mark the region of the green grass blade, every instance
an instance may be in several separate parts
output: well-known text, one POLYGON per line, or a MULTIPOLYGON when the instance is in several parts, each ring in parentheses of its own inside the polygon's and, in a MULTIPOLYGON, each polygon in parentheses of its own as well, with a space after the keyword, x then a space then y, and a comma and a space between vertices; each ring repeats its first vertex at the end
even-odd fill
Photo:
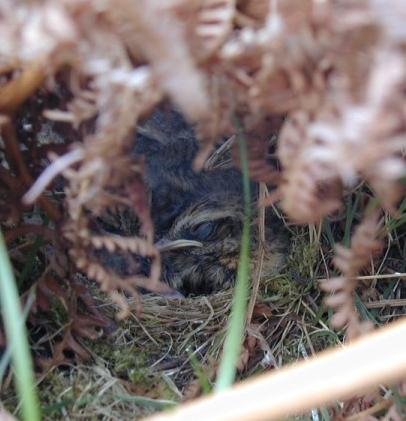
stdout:
POLYGON ((221 391, 229 387, 234 382, 236 371, 236 366, 240 354, 244 333, 247 307, 248 289, 249 267, 250 231, 251 207, 250 181, 249 180, 247 151, 245 140, 240 126, 237 121, 238 132, 237 135, 239 146, 239 152, 242 171, 242 176, 244 203, 244 221, 242 233, 239 264, 237 274, 232 306, 231 315, 229 321, 221 360, 217 380, 215 387, 215 391, 221 391))
POLYGON ((323 232, 325 235, 331 247, 334 248, 335 244, 335 241, 331 226, 331 223, 326 219, 324 219, 323 224, 323 232))
POLYGON ((400 417, 400 419, 406 419, 406 397, 401 394, 398 386, 393 386, 395 387, 391 387, 391 388, 396 409, 400 417))
POLYGON ((386 224, 386 227, 388 232, 392 232, 393 231, 401 226, 406 223, 406 197, 401 203, 399 207, 397 215, 395 216, 390 217, 390 218, 386 224))
POLYGON ((344 246, 349 247, 350 247, 351 233, 353 223, 358 205, 359 199, 359 194, 357 194, 353 202, 351 195, 347 200, 346 213, 345 227, 344 231, 343 242, 344 246))
POLYGON ((194 372, 199 382, 202 391, 204 395, 209 394, 211 391, 211 387, 209 379, 204 370, 201 364, 198 360, 196 356, 190 349, 186 349, 191 364, 194 372))
MULTIPOLYGON (((10 344, 7 344, 7 345, 6 349, 1 358, 0 363, 0 384, 3 380, 3 378, 6 372, 6 370, 10 362, 12 353, 10 344)), ((29 294, 28 298, 23 310, 23 314, 22 317, 24 321, 25 322, 28 316, 30 310, 35 300, 35 291, 36 290, 32 289, 29 294)))
POLYGON ((366 306, 359 295, 355 292, 354 300, 358 311, 363 319, 369 320, 373 322, 375 326, 379 325, 378 321, 374 316, 372 313, 366 306))
POLYGON ((22 403, 22 411, 23 419, 27 421, 38 421, 41 419, 37 395, 34 381, 33 368, 25 326, 25 322, 20 304, 19 297, 11 264, 8 255, 2 232, 0 230, 0 299, 2 307, 4 325, 9 345, 11 349, 16 388, 22 403))
POLYGON ((67 412, 70 411, 71 407, 75 406, 77 408, 81 408, 92 402, 96 401, 99 397, 94 395, 90 395, 79 399, 63 399, 60 401, 42 406, 42 413, 45 415, 56 415, 57 412, 62 418, 63 410, 67 412))
MULTIPOLYGON (((47 405, 43 407, 43 413, 49 415, 62 417, 62 409, 69 412, 73 406, 76 408, 82 408, 89 404, 99 400, 102 398, 97 395, 89 395, 91 396, 86 396, 80 399, 64 399, 59 402, 47 405)), ((149 398, 142 396, 118 394, 113 396, 114 398, 121 401, 131 402, 141 407, 145 407, 157 410, 163 410, 172 408, 176 406, 177 402, 166 400, 158 400, 149 398)))
POLYGON ((143 396, 129 395, 120 394, 122 395, 115 395, 116 398, 123 401, 127 401, 135 403, 140 406, 147 407, 158 410, 162 410, 172 408, 177 406, 177 402, 169 400, 157 399, 148 398, 143 396))

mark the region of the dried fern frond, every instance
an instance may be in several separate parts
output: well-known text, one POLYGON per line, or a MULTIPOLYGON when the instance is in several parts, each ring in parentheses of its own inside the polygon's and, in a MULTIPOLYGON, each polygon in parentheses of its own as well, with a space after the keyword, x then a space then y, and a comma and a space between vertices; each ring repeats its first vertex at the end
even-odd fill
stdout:
POLYGON ((232 31, 233 27, 233 21, 236 9, 235 0, 204 0, 196 3, 196 10, 192 19, 188 19, 188 34, 194 35, 194 39, 188 38, 190 43, 193 55, 200 61, 211 56, 222 44, 232 31))
POLYGON ((140 0, 136 2, 124 0, 117 2, 112 0, 108 6, 107 13, 117 14, 117 4, 121 10, 120 17, 116 23, 122 21, 127 24, 131 23, 131 28, 136 28, 137 36, 136 45, 130 45, 141 50, 143 55, 149 62, 152 73, 160 86, 170 96, 174 103, 178 105, 185 115, 194 121, 204 118, 208 111, 209 102, 204 87, 204 80, 189 51, 184 25, 180 19, 176 17, 174 8, 157 0, 147 1, 140 0), (160 21, 159 26, 155 23, 158 16, 160 21))
POLYGON ((340 245, 336 245, 336 255, 334 259, 334 265, 342 272, 343 276, 329 279, 322 282, 321 286, 323 290, 332 294, 325 299, 326 304, 334 309, 335 313, 332 319, 332 323, 335 328, 341 328, 346 327, 348 339, 352 339, 370 330, 373 326, 370 321, 361 321, 355 305, 354 296, 354 292, 358 282, 355 278, 359 271, 367 266, 370 262, 372 257, 378 253, 382 247, 382 243, 379 239, 380 232, 379 213, 376 212, 366 217, 356 228, 351 240, 351 244, 350 248, 346 248, 340 245))
MULTIPOLYGON (((160 75, 153 62, 150 67, 141 66, 135 69, 122 41, 116 32, 114 23, 101 12, 107 13, 118 6, 110 4, 96 12, 97 4, 76 1, 58 3, 47 2, 43 5, 33 4, 27 7, 21 3, 15 6, 22 9, 18 19, 4 19, 2 29, 16 48, 12 54, 18 54, 18 60, 28 61, 33 51, 49 64, 47 70, 50 74, 62 64, 70 68, 70 76, 67 85, 73 97, 67 105, 67 110, 47 110, 46 115, 57 120, 67 121, 78 127, 95 118, 82 142, 73 146, 71 152, 62 157, 52 156, 54 162, 43 174, 26 197, 26 201, 31 203, 45 190, 57 175, 61 173, 67 181, 65 191, 68 219, 65 224, 64 233, 70 244, 70 255, 77 259, 78 265, 103 284, 104 289, 117 298, 118 291, 125 291, 131 295, 137 293, 135 280, 123 282, 97 262, 87 261, 90 251, 100 246, 117 247, 133 252, 145 253, 152 259, 150 286, 157 291, 159 283, 159 255, 153 246, 153 231, 141 176, 142 167, 127 157, 133 141, 131 136, 138 118, 155 104, 163 95, 154 87, 153 74, 160 75), (130 241, 124 238, 94 238, 89 229, 92 219, 110 206, 119 203, 124 203, 133 208, 140 219, 140 238, 130 241), (51 41, 41 44, 30 50, 31 43, 42 37, 51 41), (29 12, 38 16, 35 27, 29 26, 35 22, 29 18, 29 12), (25 33, 30 29, 37 38, 27 40, 25 33), (58 23, 67 32, 60 34, 53 24, 58 23), (49 20, 50 16, 56 16, 55 22, 49 20), (20 27, 21 33, 14 32, 20 27)), ((146 28, 151 31, 143 34, 147 40, 154 30, 148 23, 148 13, 159 5, 149 3, 143 9, 146 13, 134 16, 133 4, 123 2, 126 18, 137 18, 137 26, 141 24, 140 19, 146 20, 146 28)), ((166 87, 169 92, 173 90, 169 81, 166 87)), ((142 281, 143 287, 148 289, 148 282, 142 281)), ((166 79, 167 73, 162 69, 161 73, 166 79)), ((194 76, 193 68, 189 73, 194 76)))

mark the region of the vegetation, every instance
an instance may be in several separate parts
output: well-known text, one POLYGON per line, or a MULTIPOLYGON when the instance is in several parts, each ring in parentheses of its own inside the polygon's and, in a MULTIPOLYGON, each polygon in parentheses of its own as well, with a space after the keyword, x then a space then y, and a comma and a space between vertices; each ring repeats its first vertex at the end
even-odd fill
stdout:
MULTIPOLYGON (((405 314, 406 243, 405 156, 405 15, 403 1, 293 1, 207 0, 164 2, 157 0, 65 0, 38 2, 0 0, 0 114, 0 219, 6 247, 0 244, 0 291, 3 320, 0 336, 1 405, 10 412, 31 421, 69 416, 80 419, 136 419, 231 384, 236 373, 238 380, 274 369, 354 339, 405 314), (143 179, 143 164, 129 153, 140 120, 165 100, 174 104, 195 127, 202 145, 193 165, 198 170, 213 157, 214 144, 223 136, 234 134, 233 116, 240 122, 237 132, 241 153, 231 150, 234 162, 243 170, 245 218, 236 291, 226 290, 207 296, 168 299, 156 294, 169 295, 175 292, 160 279, 160 255, 156 245, 143 179), (260 184, 259 208, 272 207, 292 239, 284 270, 263 280, 259 271, 265 260, 260 246, 257 271, 249 271, 248 241, 249 233, 248 177, 260 184), (123 275, 111 269, 99 256, 104 252, 138 256, 150 262, 150 272, 123 275), (136 219, 128 222, 136 229, 127 236, 96 231, 97 221, 123 207, 136 219), (36 397, 27 341, 34 357, 39 403, 36 397), (249 274, 252 283, 248 297, 245 285, 249 274), (14 376, 16 389, 9 387, 14 376)), ((405 387, 402 383, 323 408, 314 408, 311 419, 399 419, 403 419, 405 387)), ((262 234, 267 223, 264 210, 254 222, 262 234)))

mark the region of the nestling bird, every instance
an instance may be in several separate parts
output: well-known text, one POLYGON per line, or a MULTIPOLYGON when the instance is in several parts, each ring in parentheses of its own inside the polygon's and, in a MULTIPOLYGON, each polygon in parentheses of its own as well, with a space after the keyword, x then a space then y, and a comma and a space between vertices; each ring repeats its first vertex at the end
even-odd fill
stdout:
MULTIPOLYGON (((192 167, 193 160, 199 148, 192 128, 177 111, 157 109, 138 129, 136 144, 136 154, 144 156, 146 165, 145 180, 151 196, 151 213, 155 228, 156 241, 162 256, 162 280, 183 294, 208 294, 233 285, 239 258, 240 244, 244 214, 242 197, 241 173, 235 168, 219 168, 195 173, 192 167)), ((275 216, 267 217, 264 267, 262 275, 266 276, 280 269, 286 244, 286 237, 279 221, 275 216)), ((255 266, 259 239, 257 225, 254 217, 251 241, 251 261, 255 266)), ((253 197, 256 193, 256 185, 252 184, 253 197)))

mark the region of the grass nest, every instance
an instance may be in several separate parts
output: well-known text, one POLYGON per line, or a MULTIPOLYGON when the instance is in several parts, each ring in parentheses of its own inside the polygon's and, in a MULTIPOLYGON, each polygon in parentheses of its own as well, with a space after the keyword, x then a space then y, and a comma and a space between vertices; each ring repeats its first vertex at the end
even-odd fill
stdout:
MULTIPOLYGON (((210 392, 214 382, 231 308, 233 290, 226 290, 211 295, 176 299, 169 299, 150 294, 142 295, 142 311, 138 313, 138 304, 130 300, 130 317, 123 321, 111 322, 108 334, 100 334, 97 339, 81 339, 80 343, 90 356, 85 362, 75 359, 43 372, 38 382, 39 394, 45 420, 51 420, 62 417, 73 419, 99 419, 106 420, 140 418, 210 392)), ((333 254, 328 242, 328 235, 322 234, 319 242, 315 227, 303 228, 293 227, 294 236, 285 267, 281 273, 261 282, 238 364, 238 378, 243 379, 313 355, 321 350, 343 344, 345 330, 337 331, 330 328, 332 313, 323 303, 318 281, 325 277, 325 264, 333 254)), ((358 310, 368 320, 380 325, 406 314, 406 309, 403 302, 406 291, 402 282, 395 278, 376 284, 380 276, 377 271, 374 279, 365 279, 358 288, 358 310)), ((118 307, 102 294, 95 284, 87 280, 98 310, 113 321, 118 307)), ((330 413, 352 414, 372 405, 367 396, 340 406, 330 407, 330 413)), ((396 246, 391 246, 376 268, 403 265, 396 246)), ((2 403, 11 411, 16 409, 17 402, 14 393, 3 386, 2 403)), ((39 337, 32 349, 41 349, 41 344, 49 338, 39 337)), ((326 408, 321 408, 321 419, 330 419, 326 408)), ((56 307, 53 320, 62 320, 56 307)))

